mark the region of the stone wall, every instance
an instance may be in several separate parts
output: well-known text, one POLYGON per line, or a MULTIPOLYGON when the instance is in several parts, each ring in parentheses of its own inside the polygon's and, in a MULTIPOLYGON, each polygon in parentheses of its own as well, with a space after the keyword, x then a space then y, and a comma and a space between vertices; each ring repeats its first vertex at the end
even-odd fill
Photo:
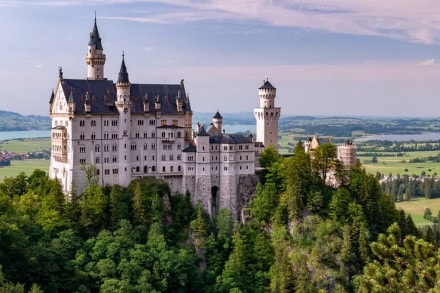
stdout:
POLYGON ((243 208, 247 207, 250 201, 254 196, 256 191, 256 187, 259 181, 259 179, 257 175, 254 174, 250 175, 239 175, 237 187, 237 193, 236 214, 241 216, 241 212, 243 208))

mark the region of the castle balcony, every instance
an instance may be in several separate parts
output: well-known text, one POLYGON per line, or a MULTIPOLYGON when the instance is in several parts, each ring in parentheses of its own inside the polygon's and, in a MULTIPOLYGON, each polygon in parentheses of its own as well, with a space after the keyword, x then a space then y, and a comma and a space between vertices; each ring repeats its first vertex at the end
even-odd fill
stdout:
POLYGON ((167 143, 173 143, 177 140, 173 137, 167 137, 165 138, 161 138, 161 142, 166 144, 167 143))
POLYGON ((59 155, 58 154, 54 154, 53 157, 56 160, 54 161, 65 163, 67 163, 67 154, 63 154, 59 155))

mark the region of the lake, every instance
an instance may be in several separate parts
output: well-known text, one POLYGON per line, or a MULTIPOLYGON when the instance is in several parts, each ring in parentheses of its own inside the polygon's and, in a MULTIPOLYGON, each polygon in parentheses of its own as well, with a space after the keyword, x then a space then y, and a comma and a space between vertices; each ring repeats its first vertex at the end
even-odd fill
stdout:
MULTIPOLYGON (((50 130, 44 131, 34 130, 29 131, 18 131, 0 132, 0 141, 16 139, 33 138, 50 137, 50 130)), ((234 124, 224 124, 223 127, 227 133, 245 132, 249 130, 253 133, 255 133, 256 125, 234 124)))
POLYGON ((0 141, 16 139, 33 138, 47 137, 48 139, 50 136, 50 130, 44 131, 36 130, 33 130, 29 131, 16 131, 0 132, 0 141))
POLYGON ((421 133, 419 134, 403 134, 399 135, 395 134, 373 135, 366 136, 354 139, 354 142, 362 142, 374 140, 389 141, 410 141, 412 140, 417 141, 421 141, 440 140, 440 133, 421 133))

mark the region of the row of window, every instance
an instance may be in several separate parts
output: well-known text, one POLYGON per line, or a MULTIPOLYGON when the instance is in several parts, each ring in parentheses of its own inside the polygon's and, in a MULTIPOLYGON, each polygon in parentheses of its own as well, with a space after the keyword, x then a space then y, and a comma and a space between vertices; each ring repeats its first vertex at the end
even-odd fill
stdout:
MULTIPOLYGON (((104 139, 109 139, 110 137, 110 133, 108 132, 104 132, 104 139)), ((111 139, 118 139, 118 134, 116 133, 112 133, 111 135, 111 139)), ((83 133, 80 133, 80 140, 85 140, 85 133, 81 132, 83 133)), ((91 139, 94 140, 96 139, 96 134, 94 133, 91 134, 91 139)), ((136 131, 135 138, 140 138, 140 133, 136 131)), ((148 138, 148 133, 146 132, 143 133, 143 138, 148 138)), ((151 134, 151 138, 155 138, 155 132, 152 132, 151 134)), ((126 131, 124 131, 123 136, 128 136, 128 132, 126 131)), ((179 133, 178 138, 182 137, 181 136, 179 131, 179 133)), ((54 138, 58 138, 60 137, 56 137, 53 135, 54 138)), ((66 137, 66 134, 63 136, 66 137)))
MULTIPOLYGON (((174 155, 172 154, 170 155, 169 156, 169 161, 173 161, 174 159, 174 155)), ((161 159, 162 161, 166 161, 167 156, 166 155, 162 155, 161 159)), ((181 159, 181 154, 178 154, 176 157, 179 162, 181 159)))
POLYGON ((52 134, 52 138, 56 139, 67 138, 67 134, 66 132, 60 133, 62 132, 53 132, 52 134))
MULTIPOLYGON (((118 126, 118 120, 103 120, 103 126, 118 126)), ((85 127, 86 125, 86 121, 84 120, 80 120, 79 122, 79 126, 81 127, 85 127)), ((90 122, 90 126, 97 126, 97 121, 95 120, 91 120, 90 122)), ((137 125, 139 126, 143 126, 144 124, 144 120, 137 120, 137 125)), ((150 126, 154 126, 156 125, 156 121, 154 120, 149 120, 149 124, 150 126)), ((173 125, 177 126, 178 122, 177 120, 173 120, 173 125)), ((166 125, 166 121, 165 119, 165 124, 160 123, 163 125, 166 125)), ((56 126, 58 122, 59 121, 55 121, 56 126)), ((132 124, 132 119, 130 122, 131 126, 132 124)), ((161 123, 163 121, 162 119, 161 123)))
MULTIPOLYGON (((100 162, 100 157, 96 157, 95 159, 95 163, 99 164, 100 162)), ((116 156, 114 156, 112 160, 113 163, 117 163, 117 161, 118 161, 116 156)), ((108 158, 104 158, 104 163, 110 163, 110 159, 108 158)), ((181 154, 177 155, 177 160, 181 160, 181 154)), ((151 158, 153 162, 155 160, 155 156, 154 155, 151 158)), ((139 156, 136 156, 136 161, 139 161, 139 156)), ((147 161, 147 156, 144 156, 144 161, 147 161)), ((126 160, 126 156, 124 156, 124 160, 126 160)), ((170 160, 174 160, 171 158, 170 156, 170 160)))
MULTIPOLYGON (((178 171, 176 172, 181 172, 181 166, 177 166, 176 170, 174 167, 175 166, 169 166, 168 171, 166 166, 163 166, 162 168, 162 172, 173 172, 178 171)), ((140 171, 140 167, 138 166, 134 167, 133 168, 133 172, 139 173, 140 171)), ((119 173, 119 169, 117 168, 113 168, 115 169, 111 169, 113 175, 114 173, 115 175, 119 173)), ((104 169, 104 175, 110 175, 110 169, 104 169)), ((148 166, 144 166, 143 168, 143 172, 146 173, 148 173, 148 166)), ((156 168, 155 166, 151 166, 151 171, 149 172, 156 172, 156 168)), ((82 164, 86 164, 85 159, 80 159, 80 163, 82 164)), ((100 169, 96 169, 96 175, 100 176, 100 169)))
MULTIPOLYGON (((211 171, 218 170, 218 166, 212 166, 211 169, 211 171)), ((193 171, 194 169, 194 167, 192 166, 188 166, 187 169, 189 171, 193 171)), ((227 171, 228 169, 228 167, 226 166, 223 167, 224 171, 227 171)), ((248 171, 249 167, 247 164, 245 167, 246 171, 247 169, 248 171)), ((239 166, 239 170, 243 170, 243 166, 239 166)), ((205 170, 205 169, 203 166, 202 169, 203 173, 205 170)))

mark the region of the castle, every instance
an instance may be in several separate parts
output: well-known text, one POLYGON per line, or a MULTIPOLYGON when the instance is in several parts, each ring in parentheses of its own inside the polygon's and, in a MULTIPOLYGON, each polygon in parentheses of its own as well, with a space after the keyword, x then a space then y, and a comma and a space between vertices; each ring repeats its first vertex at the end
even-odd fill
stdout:
POLYGON ((88 182, 84 166, 94 166, 94 179, 100 186, 118 184, 126 187, 132 180, 146 176, 151 176, 167 181, 174 192, 190 192, 193 203, 200 202, 210 215, 216 214, 219 208, 229 208, 237 218, 242 208, 253 195, 256 183, 255 166, 257 156, 266 145, 278 146, 278 121, 280 114, 280 108, 275 107, 276 90, 267 79, 259 89, 260 106, 254 109, 257 126, 256 140, 241 134, 227 134, 222 128, 223 119, 219 111, 213 116, 212 126, 208 129, 203 125, 198 125, 196 132, 192 131, 193 113, 183 80, 176 84, 137 84, 131 83, 123 54, 119 75, 116 83, 106 78, 104 72, 106 58, 95 18, 94 26, 90 36, 86 58, 87 74, 86 79, 65 79, 61 68, 58 83, 50 98, 50 116, 52 121, 51 140, 51 158, 49 176, 60 181, 66 194, 71 194, 74 189, 79 194, 86 190, 88 182))

